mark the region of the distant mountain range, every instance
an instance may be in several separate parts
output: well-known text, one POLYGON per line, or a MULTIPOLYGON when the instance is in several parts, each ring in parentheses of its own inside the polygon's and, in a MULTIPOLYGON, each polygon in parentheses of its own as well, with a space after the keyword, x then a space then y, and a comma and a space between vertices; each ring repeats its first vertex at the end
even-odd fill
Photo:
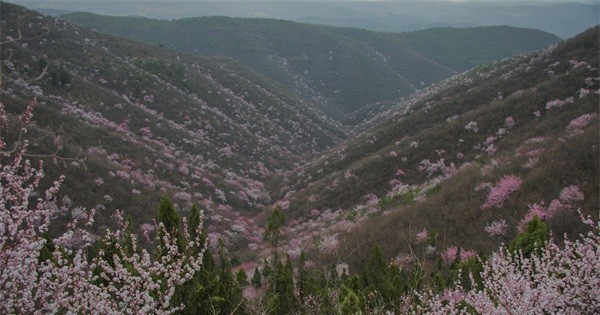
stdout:
POLYGON ((434 27, 453 27, 505 25, 538 29, 555 34, 563 38, 569 38, 597 24, 600 6, 596 0, 585 3, 554 3, 542 1, 462 1, 458 2, 446 1, 239 1, 202 1, 201 4, 191 1, 95 1, 67 0, 42 2, 29 0, 16 0, 32 9, 56 9, 87 12, 108 15, 124 15, 166 19, 203 16, 220 16, 270 18, 275 18, 307 23, 347 27, 353 27, 388 32, 400 32, 418 30, 434 27))
POLYGON ((368 104, 399 98, 452 75, 478 65, 544 47, 561 40, 554 35, 536 30, 507 27, 485 27, 466 29, 448 29, 440 28, 412 33, 393 34, 354 29, 302 24, 282 20, 217 17, 190 18, 170 21, 141 18, 101 16, 87 13, 76 13, 61 17, 98 31, 201 55, 229 56, 278 82, 319 106, 323 111, 338 121, 343 121, 346 116, 368 104))

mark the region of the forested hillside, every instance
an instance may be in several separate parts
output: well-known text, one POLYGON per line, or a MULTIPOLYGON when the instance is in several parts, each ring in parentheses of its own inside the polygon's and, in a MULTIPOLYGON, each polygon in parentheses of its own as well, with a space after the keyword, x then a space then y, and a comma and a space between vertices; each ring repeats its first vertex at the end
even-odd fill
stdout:
MULTIPOLYGON (((173 196, 177 204, 186 209, 193 201, 236 216, 240 213, 250 214, 272 203, 264 184, 274 172, 289 169, 317 152, 330 148, 346 136, 346 131, 313 105, 272 81, 229 59, 192 56, 93 32, 59 19, 45 17, 22 8, 2 3, 2 101, 10 114, 19 114, 25 110, 27 104, 34 103, 35 125, 30 128, 31 141, 40 137, 30 149, 33 153, 51 157, 45 165, 49 176, 67 175, 65 198, 76 199, 79 205, 126 209, 140 223, 151 219, 148 212, 164 193, 173 196)), ((108 209, 101 217, 111 215, 108 209)))
POLYGON ((284 205, 291 224, 289 228, 289 250, 312 248, 317 254, 330 253, 330 262, 346 256, 351 266, 363 266, 368 252, 362 249, 380 245, 389 258, 405 255, 416 232, 425 230, 435 234, 437 251, 455 245, 476 252, 492 250, 502 242, 512 238, 535 211, 546 211, 549 226, 559 238, 566 232, 573 236, 579 234, 577 208, 588 214, 598 213, 598 160, 598 27, 575 38, 547 49, 477 68, 447 80, 392 107, 381 122, 318 158, 280 177, 279 204, 284 205), (574 186, 586 197, 567 207, 558 198, 563 190, 574 186), (501 236, 486 232, 488 227, 499 225, 504 227, 501 236))

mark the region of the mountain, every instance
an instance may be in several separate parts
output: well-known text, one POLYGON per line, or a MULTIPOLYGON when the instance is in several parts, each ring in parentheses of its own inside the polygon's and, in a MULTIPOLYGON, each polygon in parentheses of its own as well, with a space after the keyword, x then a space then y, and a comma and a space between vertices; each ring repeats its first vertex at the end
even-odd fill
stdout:
POLYGON ((72 11, 83 11, 106 15, 140 16, 163 19, 174 19, 203 16, 220 16, 285 19, 298 22, 345 27, 352 27, 387 32, 402 32, 420 30, 435 27, 465 27, 499 25, 506 25, 537 29, 555 34, 564 39, 574 36, 598 23, 599 4, 594 1, 574 1, 580 3, 561 3, 546 1, 505 1, 501 2, 483 1, 252 1, 203 1, 201 5, 191 1, 99 1, 95 2, 76 0, 47 1, 43 2, 36 0, 14 0, 32 9, 60 9, 72 11))
MULTIPOLYGON (((525 216, 541 212, 556 235, 581 232, 576 209, 592 215, 598 211, 598 26, 572 39, 545 49, 477 67, 397 99, 366 104, 345 116, 352 130, 282 84, 228 57, 203 57, 99 33, 61 19, 44 16, 17 6, 1 3, 2 102, 10 118, 25 112, 28 104, 34 103, 34 121, 22 135, 18 128, 9 130, 17 140, 29 140, 30 159, 40 158, 45 162, 46 182, 65 174, 61 203, 98 208, 98 230, 109 224, 114 209, 126 209, 135 229, 152 219, 160 196, 170 195, 184 215, 193 202, 205 209, 208 235, 215 245, 219 239, 243 262, 269 255, 262 236, 264 223, 273 205, 280 204, 288 219, 280 245, 293 259, 303 249, 314 263, 325 264, 340 260, 349 262, 352 268, 363 264, 372 245, 380 244, 388 258, 407 253, 417 231, 427 230, 444 247, 455 245, 470 250, 488 252, 515 235, 525 216), (484 226, 499 227, 506 226, 505 233, 495 238, 485 233, 484 226)), ((391 36, 409 47, 410 38, 400 34, 379 34, 371 40, 368 31, 329 28, 340 37, 362 43, 384 43, 376 38, 391 36)), ((443 57, 424 50, 430 60, 443 57)), ((439 38, 447 29, 435 29, 439 38)))
POLYGON ((101 16, 88 13, 75 13, 62 17, 98 31, 202 55, 228 56, 234 58, 291 89, 313 102, 334 119, 342 122, 350 114, 368 104, 395 99, 477 65, 532 50, 541 48, 560 40, 555 35, 535 30, 506 27, 490 27, 467 30, 451 29, 426 31, 416 34, 403 34, 381 33, 357 29, 329 27, 296 23, 282 20, 217 17, 188 18, 170 21, 142 18, 101 16), (483 38, 487 40, 479 45, 478 40, 483 38))
MULTIPOLYGON (((534 215, 544 219, 558 240, 567 233, 572 239, 584 230, 577 211, 594 216, 599 212, 599 134, 599 26, 576 37, 546 49, 472 69, 387 106, 379 123, 370 127, 314 160, 279 177, 279 195, 275 197, 288 215, 289 222, 284 249, 292 254, 303 250, 311 253, 310 257, 328 256, 327 263, 347 262, 352 270, 361 270, 368 258, 370 249, 378 244, 389 259, 411 257, 418 231, 435 239, 430 250, 440 252, 452 246, 468 251, 489 253, 513 238, 534 215)), ((430 261, 433 270, 436 261, 430 261)))
POLYGON ((63 174, 67 177, 63 187, 66 202, 76 201, 78 205, 98 208, 102 223, 117 209, 126 209, 136 225, 152 219, 155 206, 162 195, 172 196, 181 210, 187 210, 192 202, 211 208, 222 216, 222 224, 242 213, 251 215, 272 202, 265 185, 274 173, 291 169, 316 153, 332 147, 347 135, 346 130, 313 105, 285 88, 228 58, 209 58, 194 56, 94 32, 63 20, 44 16, 17 6, 2 2, 1 13, 2 33, 2 78, 1 100, 10 115, 21 114, 35 98, 34 124, 28 127, 29 151, 35 156, 46 156, 46 178, 54 179, 63 174))

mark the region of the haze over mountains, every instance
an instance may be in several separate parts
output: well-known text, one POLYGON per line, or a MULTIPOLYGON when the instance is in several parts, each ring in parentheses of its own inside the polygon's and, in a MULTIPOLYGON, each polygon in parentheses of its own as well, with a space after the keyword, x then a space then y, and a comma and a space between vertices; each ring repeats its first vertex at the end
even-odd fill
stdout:
MULTIPOLYGON (((458 3, 449 1, 254 1, 204 1, 200 2, 182 1, 83 1, 77 0, 43 1, 20 0, 16 2, 34 9, 57 9, 69 11, 80 11, 108 15, 127 15, 166 19, 216 15, 242 17, 276 18, 308 23, 361 28, 389 32, 399 32, 417 30, 439 26, 465 27, 470 26, 509 25, 543 30, 557 35, 563 38, 568 38, 598 23, 599 5, 597 1, 591 1, 576 3, 554 3, 539 1, 524 2, 520 1, 462 1, 458 3)), ((65 13, 61 11, 45 11, 51 13, 65 13)))

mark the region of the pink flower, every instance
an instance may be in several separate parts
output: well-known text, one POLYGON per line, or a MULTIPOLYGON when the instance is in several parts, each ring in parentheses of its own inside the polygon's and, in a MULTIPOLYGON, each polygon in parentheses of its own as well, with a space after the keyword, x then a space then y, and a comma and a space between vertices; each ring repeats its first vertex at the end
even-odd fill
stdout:
POLYGON ((485 145, 489 145, 493 143, 493 142, 498 139, 497 138, 496 136, 489 136, 484 142, 485 145))
POLYGON ((578 186, 574 185, 572 185, 562 189, 562 190, 559 197, 560 200, 566 203, 571 203, 580 202, 584 200, 584 195, 581 191, 578 186))
POLYGON ((563 106, 566 102, 562 100, 558 99, 557 99, 547 102, 545 108, 548 110, 555 108, 558 108, 563 106))
POLYGON ((473 250, 467 250, 461 249, 460 254, 460 261, 463 262, 464 262, 470 259, 471 258, 476 256, 476 252, 473 250))
POLYGON ((277 203, 281 206, 281 208, 284 210, 288 209, 290 205, 290 201, 288 200, 284 200, 277 203))
POLYGON ((485 232, 495 237, 498 236, 503 236, 506 234, 507 230, 507 224, 505 220, 501 219, 502 220, 494 221, 489 224, 484 228, 485 232))
POLYGON ((477 122, 473 121, 472 121, 465 125, 465 129, 474 133, 477 133, 479 129, 478 130, 478 126, 477 122))
POLYGON ((547 217, 551 217, 555 215, 558 211, 565 209, 569 209, 572 207, 568 204, 566 204, 562 203, 560 199, 553 199, 550 204, 547 210, 547 217))
POLYGON ((510 195, 519 190, 523 182, 520 177, 512 175, 507 175, 498 181, 491 189, 489 193, 486 201, 482 207, 482 209, 486 209, 494 207, 497 208, 501 207, 503 203, 507 200, 510 195))
POLYGON ((452 247, 448 247, 442 254, 442 258, 444 262, 444 263, 449 264, 453 262, 457 259, 458 249, 456 246, 450 246, 452 247))
POLYGON ((395 187, 402 184, 403 183, 399 180, 397 179, 393 179, 389 181, 389 183, 391 187, 395 187))
POLYGON ((485 152, 489 155, 493 155, 496 151, 497 153, 497 148, 494 144, 490 144, 490 145, 486 147, 485 152))
POLYGON ((416 243, 421 243, 427 240, 429 236, 427 229, 424 228, 424 229, 416 234, 416 243))
POLYGON ((365 196, 366 201, 367 199, 366 204, 369 206, 374 206, 378 204, 380 200, 379 197, 374 194, 370 193, 365 196))
POLYGON ((591 121, 599 115, 596 113, 591 113, 589 114, 584 114, 572 120, 567 127, 567 128, 570 132, 572 136, 573 135, 583 134, 583 130, 590 122, 591 121))
POLYGON ((523 232, 524 232, 527 225, 534 217, 538 217, 539 219, 544 220, 547 218, 547 210, 544 208, 543 203, 538 204, 536 203, 537 204, 532 204, 528 205, 529 209, 529 211, 521 221, 518 226, 518 231, 522 233, 523 232))
POLYGON ((400 267, 403 267, 409 265, 414 262, 414 258, 412 255, 405 253, 401 253, 393 259, 394 264, 400 267))
POLYGON ((515 123, 516 123, 514 118, 511 116, 505 118, 505 123, 508 128, 514 127, 515 123))

